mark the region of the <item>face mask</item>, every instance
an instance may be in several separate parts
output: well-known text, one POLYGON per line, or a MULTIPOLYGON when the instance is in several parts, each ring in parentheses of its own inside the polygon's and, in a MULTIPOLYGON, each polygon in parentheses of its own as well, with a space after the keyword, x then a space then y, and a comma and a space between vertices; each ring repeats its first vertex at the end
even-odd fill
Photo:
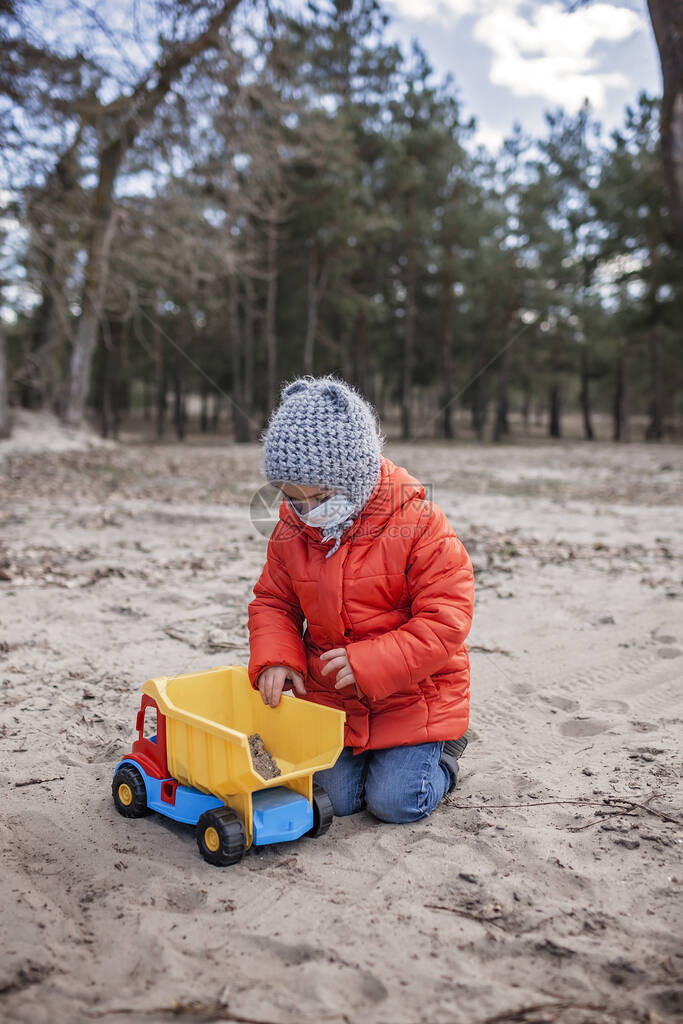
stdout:
POLYGON ((321 528, 325 532, 329 532, 342 524, 355 513, 355 505, 343 494, 335 494, 308 512, 304 513, 299 512, 292 502, 288 499, 290 505, 302 521, 308 525, 321 528))

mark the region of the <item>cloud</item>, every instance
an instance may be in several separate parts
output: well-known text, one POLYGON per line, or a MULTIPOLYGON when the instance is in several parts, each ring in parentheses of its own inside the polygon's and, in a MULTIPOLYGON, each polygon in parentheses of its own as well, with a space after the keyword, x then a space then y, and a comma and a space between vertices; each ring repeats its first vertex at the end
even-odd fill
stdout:
POLYGON ((578 109, 586 96, 598 111, 604 106, 607 88, 628 86, 628 77, 621 72, 600 71, 598 57, 591 52, 599 42, 613 43, 623 41, 642 28, 641 16, 630 9, 607 3, 589 4, 570 13, 557 3, 544 3, 526 14, 521 12, 519 3, 515 9, 497 8, 478 19, 474 29, 474 38, 490 47, 493 53, 490 75, 492 83, 508 88, 517 96, 539 96, 573 110, 578 109))
POLYGON ((391 6, 398 15, 408 20, 433 21, 452 28, 465 15, 474 15, 473 37, 492 51, 490 79, 493 84, 506 88, 518 97, 540 97, 574 112, 587 97, 597 112, 605 106, 607 89, 627 87, 630 79, 624 72, 605 70, 600 55, 593 52, 598 45, 620 43, 643 29, 643 15, 626 7, 607 2, 589 3, 570 13, 559 0, 529 3, 524 0, 500 0, 484 5, 478 0, 391 0, 391 6))
POLYGON ((389 0, 389 6, 399 16, 407 20, 424 21, 436 21, 446 24, 453 24, 453 20, 476 11, 479 5, 476 0, 416 0, 389 0))

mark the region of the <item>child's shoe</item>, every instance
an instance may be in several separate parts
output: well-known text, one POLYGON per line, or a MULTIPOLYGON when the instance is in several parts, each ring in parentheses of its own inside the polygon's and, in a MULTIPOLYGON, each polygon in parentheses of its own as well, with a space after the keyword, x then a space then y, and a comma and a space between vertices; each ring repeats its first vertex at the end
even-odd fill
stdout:
POLYGON ((454 789, 457 782, 459 771, 458 759, 462 756, 468 742, 466 735, 464 735, 458 739, 445 741, 440 760, 447 768, 451 776, 451 784, 447 792, 450 793, 454 789))

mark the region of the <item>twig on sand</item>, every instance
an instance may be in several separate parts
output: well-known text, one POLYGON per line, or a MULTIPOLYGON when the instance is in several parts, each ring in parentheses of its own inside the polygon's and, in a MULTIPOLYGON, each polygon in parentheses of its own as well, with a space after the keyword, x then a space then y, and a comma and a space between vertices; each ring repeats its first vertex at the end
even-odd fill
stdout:
MULTIPOLYGON (((644 804, 626 798, 606 797, 605 802, 612 805, 620 803, 625 804, 631 807, 639 808, 663 820, 677 825, 683 828, 683 821, 656 809, 648 807, 644 804)), ((652 794, 648 799, 648 801, 654 798, 655 794, 652 794)))
POLYGON ((485 914, 477 914, 473 912, 458 908, 445 905, 431 904, 424 904, 425 908, 445 911, 477 921, 484 924, 492 924, 501 927, 505 926, 498 924, 498 918, 504 917, 504 913, 494 913, 490 916, 485 914))
MULTIPOLYGON (((531 807, 568 804, 573 805, 596 806, 624 804, 632 808, 638 808, 664 820, 683 827, 683 821, 663 812, 626 798, 614 797, 605 797, 600 801, 593 801, 585 799, 564 799, 503 804, 466 804, 449 802, 449 806, 464 810, 475 809, 493 809, 531 807)), ((648 799, 649 801, 660 794, 652 794, 648 799)))
POLYGON ((573 1009, 598 1013, 606 1014, 618 1021, 622 1021, 623 1017, 613 1014, 605 1005, 588 1004, 562 1000, 528 1005, 515 1010, 507 1010, 481 1020, 476 1024, 512 1024, 517 1021, 521 1024, 551 1024, 559 1018, 566 1010, 573 1009), (544 1013, 543 1018, 538 1018, 534 1015, 544 1013), (555 1011, 551 1017, 547 1015, 548 1011, 555 1011), (529 1017, 530 1013, 535 1017, 529 1017))
MULTIPOLYGON (((87 1016, 94 1019, 117 1015, 128 1015, 154 1016, 165 1015, 169 1017, 182 1019, 235 1024, 280 1024, 280 1022, 262 1017, 254 1018, 232 1013, 223 1001, 219 1001, 207 1003, 200 1001, 175 1001, 169 1005, 144 1008, 130 1007, 120 1007, 87 1012, 87 1016)), ((332 1018, 324 1014, 316 1016, 316 1022, 332 1018)), ((304 1018, 300 1018, 303 1024, 304 1018)))
POLYGON ((26 781, 14 783, 15 788, 17 788, 47 783, 55 781, 59 781, 64 779, 64 776, 58 776, 46 779, 30 779, 26 781))
POLYGON ((232 1014, 223 1003, 184 1002, 176 1001, 171 1004, 146 1008, 128 1007, 121 1007, 88 1012, 88 1016, 92 1018, 106 1017, 116 1015, 133 1015, 151 1016, 166 1015, 170 1017, 209 1021, 234 1022, 238 1024, 277 1024, 277 1022, 266 1020, 262 1018, 257 1019, 232 1014))
POLYGON ((590 821, 579 826, 567 826, 567 830, 571 832, 577 832, 594 826, 594 825, 602 823, 613 817, 630 816, 635 816, 632 812, 626 811, 613 811, 615 812, 606 813, 590 821))
POLYGON ((478 652, 488 654, 499 654, 507 656, 511 656, 508 650, 498 647, 488 647, 480 645, 468 645, 469 652, 478 652))
POLYGON ((198 647, 197 643, 184 632, 172 626, 163 627, 163 632, 171 638, 186 644, 193 648, 198 647))

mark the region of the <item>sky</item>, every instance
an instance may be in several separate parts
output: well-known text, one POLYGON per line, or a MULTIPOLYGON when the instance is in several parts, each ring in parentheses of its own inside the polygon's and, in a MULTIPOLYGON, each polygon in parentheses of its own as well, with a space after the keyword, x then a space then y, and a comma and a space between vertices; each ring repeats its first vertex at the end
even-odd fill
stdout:
POLYGON ((588 97, 594 113, 608 131, 623 123, 625 105, 633 103, 640 89, 660 96, 661 82, 657 52, 645 1, 590 2, 572 11, 570 0, 542 0, 535 2, 513 0, 384 0, 383 6, 392 18, 386 36, 401 43, 408 54, 412 38, 417 38, 434 68, 437 81, 452 72, 465 112, 478 120, 475 140, 495 150, 517 121, 531 134, 544 132, 544 111, 561 107, 573 114, 588 97))

